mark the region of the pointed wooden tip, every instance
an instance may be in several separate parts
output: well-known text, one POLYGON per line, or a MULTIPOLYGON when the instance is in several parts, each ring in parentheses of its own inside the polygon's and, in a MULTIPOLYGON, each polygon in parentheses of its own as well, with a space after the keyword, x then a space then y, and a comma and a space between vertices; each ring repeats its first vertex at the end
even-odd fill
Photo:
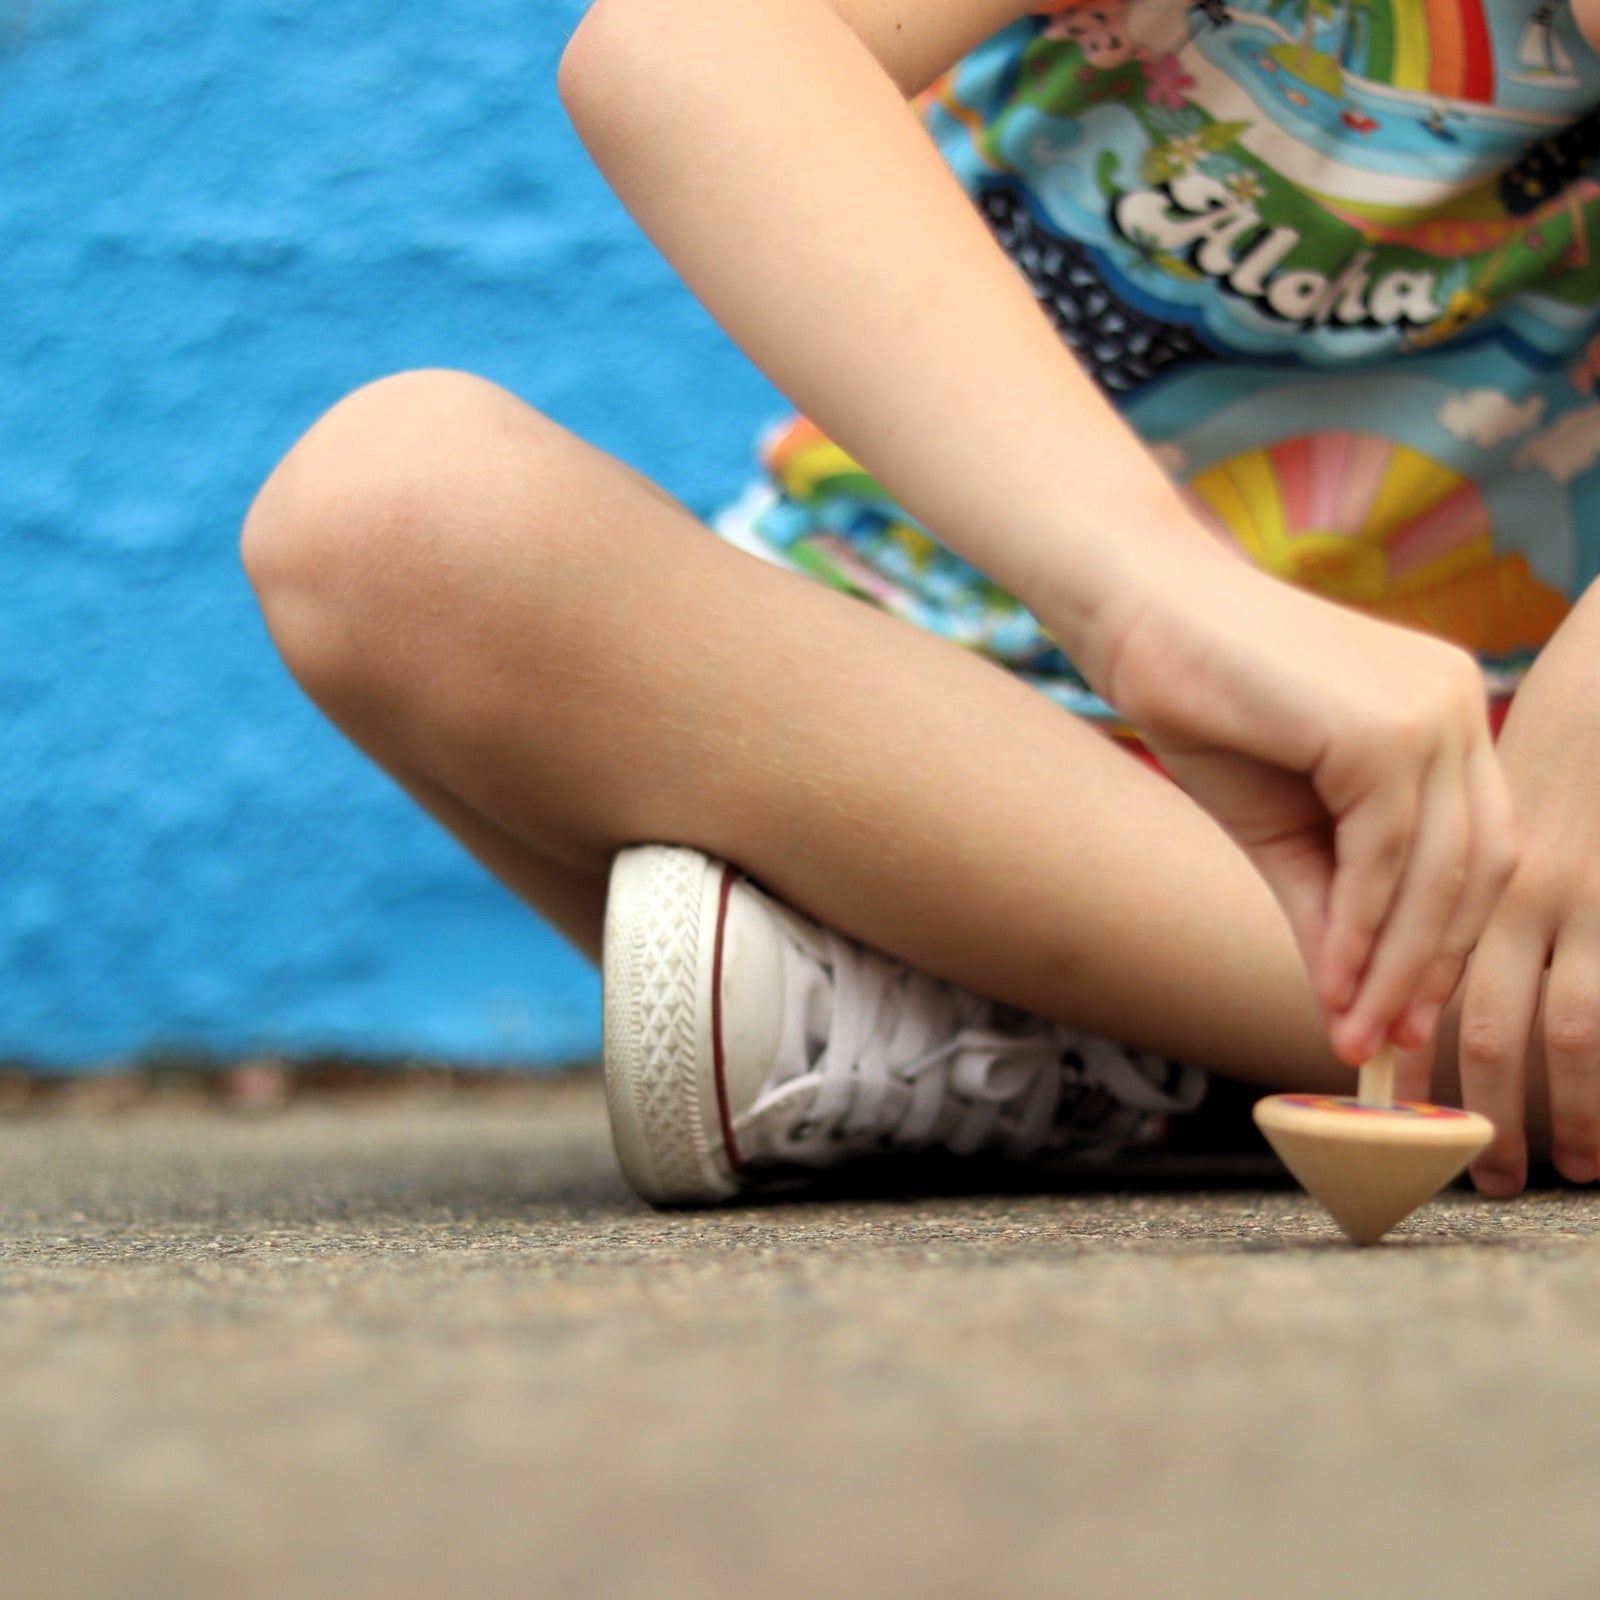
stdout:
POLYGON ((1257 1102, 1253 1113, 1256 1124, 1293 1175, 1356 1244, 1372 1244, 1457 1176, 1493 1137, 1493 1125, 1479 1114, 1406 1100, 1387 1106, 1364 1105, 1355 1098, 1295 1094, 1270 1096, 1257 1102))

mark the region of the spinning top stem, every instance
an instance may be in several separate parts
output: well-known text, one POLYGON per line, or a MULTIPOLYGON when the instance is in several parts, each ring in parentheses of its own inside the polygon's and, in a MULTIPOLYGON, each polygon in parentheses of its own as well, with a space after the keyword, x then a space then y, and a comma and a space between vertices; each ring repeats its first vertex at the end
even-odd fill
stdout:
POLYGON ((1385 1044, 1379 1052, 1359 1069, 1357 1101, 1363 1106, 1386 1109, 1393 1106, 1394 1059, 1392 1046, 1385 1044))

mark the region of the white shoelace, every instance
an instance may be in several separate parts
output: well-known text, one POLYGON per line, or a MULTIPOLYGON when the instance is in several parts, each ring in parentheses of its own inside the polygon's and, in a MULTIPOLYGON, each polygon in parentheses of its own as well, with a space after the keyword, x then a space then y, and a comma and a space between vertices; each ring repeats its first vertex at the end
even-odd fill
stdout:
POLYGON ((1176 1068, 1176 1085, 1164 1087, 1170 1064, 1058 1023, 1014 1012, 1027 1031, 1007 1031, 984 1025, 999 1008, 996 1002, 903 965, 823 927, 834 1000, 825 1043, 809 1067, 769 1084, 734 1124, 735 1134, 754 1134, 774 1156, 809 1165, 829 1165, 876 1148, 915 1150, 938 1145, 960 1155, 991 1147, 1009 1159, 1026 1159, 1054 1140, 1088 1152, 1126 1148, 1155 1115, 1194 1109, 1205 1089, 1205 1076, 1192 1067, 1176 1068), (1077 1137, 1055 1123, 1064 1081, 1072 1073, 1107 1092, 1114 1106, 1077 1137))

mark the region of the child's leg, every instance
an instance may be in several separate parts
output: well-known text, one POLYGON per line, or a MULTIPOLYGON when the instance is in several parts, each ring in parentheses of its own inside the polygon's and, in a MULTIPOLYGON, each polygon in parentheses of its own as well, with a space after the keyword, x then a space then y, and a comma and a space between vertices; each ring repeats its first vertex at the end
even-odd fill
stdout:
POLYGON ((731 549, 659 488, 502 391, 456 374, 414 374, 362 390, 319 423, 266 485, 246 525, 244 555, 276 641, 298 680, 331 718, 514 889, 595 957, 609 856, 629 842, 680 842, 735 862, 795 908, 901 960, 1025 1008, 1271 1086, 1348 1086, 1351 1076, 1327 1051, 1297 953, 1278 907, 1239 851, 1182 792, 998 667, 866 604, 731 549))
POLYGON ((513 836, 428 778, 389 766, 390 773, 420 805, 459 839, 479 861, 599 966, 608 875, 607 865, 573 865, 545 853, 513 836))

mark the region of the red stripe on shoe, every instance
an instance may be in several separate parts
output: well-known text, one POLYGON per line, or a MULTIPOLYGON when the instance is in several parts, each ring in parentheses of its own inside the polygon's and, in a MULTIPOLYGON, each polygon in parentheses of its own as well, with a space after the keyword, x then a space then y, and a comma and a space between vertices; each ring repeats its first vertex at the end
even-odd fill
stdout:
POLYGON ((721 1129, 728 1158, 735 1174, 743 1170, 733 1134, 726 1086, 722 1029, 721 985, 725 923, 730 892, 737 875, 736 868, 725 866, 720 888, 714 949, 712 1009, 714 1075, 721 1129))

